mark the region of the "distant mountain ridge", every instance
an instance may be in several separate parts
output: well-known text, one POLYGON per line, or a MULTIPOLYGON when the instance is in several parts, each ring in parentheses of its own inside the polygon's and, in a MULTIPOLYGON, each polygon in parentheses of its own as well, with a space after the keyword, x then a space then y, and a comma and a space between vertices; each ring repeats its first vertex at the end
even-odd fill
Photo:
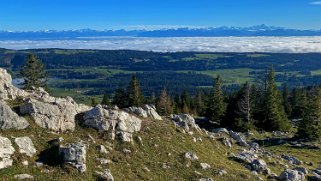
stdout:
POLYGON ((120 30, 104 30, 102 31, 90 29, 68 30, 59 31, 55 30, 27 31, 0 31, 0 40, 30 40, 53 39, 76 39, 102 37, 118 37, 122 36, 133 37, 219 37, 236 36, 240 37, 253 36, 321 36, 321 30, 306 30, 292 29, 272 26, 268 26, 263 24, 264 25, 260 25, 249 27, 229 27, 223 26, 224 27, 193 28, 188 27, 174 28, 164 28, 153 30, 142 29, 132 30, 118 29, 120 30))

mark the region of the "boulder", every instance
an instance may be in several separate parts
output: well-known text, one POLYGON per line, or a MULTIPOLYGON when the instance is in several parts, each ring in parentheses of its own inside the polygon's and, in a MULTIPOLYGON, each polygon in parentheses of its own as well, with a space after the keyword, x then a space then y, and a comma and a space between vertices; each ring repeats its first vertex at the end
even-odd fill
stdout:
POLYGON ((35 154, 36 154, 37 151, 32 141, 29 137, 17 137, 19 138, 15 138, 15 142, 18 146, 19 148, 19 152, 22 153, 26 154, 27 156, 31 157, 35 154))
POLYGON ((145 105, 142 107, 146 112, 148 116, 149 117, 150 117, 156 120, 160 120, 161 122, 162 118, 158 113, 157 114, 156 107, 153 105, 146 105, 148 104, 145 105))
POLYGON ((185 158, 190 160, 194 161, 199 159, 197 155, 190 151, 185 153, 185 158))
POLYGON ((196 130, 200 132, 201 132, 201 130, 199 126, 195 123, 195 120, 191 115, 187 114, 177 114, 179 115, 172 114, 171 116, 171 120, 175 122, 176 125, 182 127, 187 133, 190 132, 191 128, 196 130))
POLYGON ((15 149, 14 148, 11 143, 11 141, 7 138, 0 136, 0 169, 6 168, 10 166, 12 166, 13 160, 10 158, 12 154, 14 154, 15 149))
POLYGON ((72 98, 68 97, 66 99, 60 98, 54 98, 48 95, 37 98, 39 99, 30 98, 26 99, 24 104, 20 108, 20 113, 25 114, 32 116, 36 124, 43 128, 53 130, 51 131, 59 132, 74 131, 75 127, 75 119, 76 115, 84 111, 89 109, 89 107, 83 105, 79 105, 74 102, 72 98))
POLYGON ((237 153, 239 154, 233 155, 232 154, 232 158, 239 162, 244 163, 252 164, 251 163, 258 158, 258 156, 252 152, 250 151, 244 150, 244 151, 237 153))
POLYGON ((97 149, 100 154, 107 154, 108 152, 106 148, 104 147, 106 146, 100 145, 96 147, 98 148, 97 149))
POLYGON ((0 102, 0 129, 4 130, 11 129, 21 130, 27 128, 29 125, 28 121, 22 117, 19 117, 5 102, 1 101, 0 102))
POLYGON ((72 143, 65 146, 60 146, 59 151, 59 153, 62 157, 64 161, 65 162, 73 166, 79 170, 81 172, 85 172, 86 170, 86 156, 87 148, 85 144, 78 142, 80 143, 72 143))
POLYGON ((303 181, 305 179, 305 175, 303 173, 296 170, 286 169, 284 172, 283 171, 279 177, 279 180, 284 181, 303 181))
POLYGON ((114 181, 113 175, 111 174, 110 170, 107 169, 101 172, 97 171, 96 172, 96 173, 98 176, 100 180, 109 181, 114 181))
POLYGON ((284 155, 281 155, 281 158, 287 161, 291 164, 296 165, 301 165, 302 162, 298 159, 295 157, 290 156, 286 155, 282 154, 284 155))
POLYGON ((139 117, 146 118, 150 117, 151 118, 157 120, 162 120, 162 118, 156 111, 156 109, 154 105, 143 105, 143 107, 135 107, 135 106, 123 109, 126 111, 126 112, 134 114, 139 117))
POLYGON ((32 180, 35 178, 31 175, 27 174, 17 174, 19 175, 15 175, 14 178, 18 180, 32 180))
POLYGON ((302 167, 297 167, 293 169, 303 173, 304 174, 308 174, 308 170, 306 168, 302 167))
POLYGON ((211 166, 209 164, 205 163, 200 163, 201 168, 205 170, 211 168, 211 166))
POLYGON ((260 148, 258 143, 252 142, 250 145, 250 150, 251 150, 255 152, 259 151, 259 147, 260 148))
POLYGON ((265 161, 261 159, 254 159, 256 160, 252 161, 251 166, 253 170, 259 172, 257 173, 269 174, 270 170, 269 170, 265 161))
POLYGON ((235 132, 231 130, 232 131, 229 131, 230 136, 235 140, 236 140, 237 143, 241 146, 245 146, 245 147, 249 146, 246 140, 245 136, 244 136, 240 133, 235 132))
POLYGON ((18 97, 24 97, 30 94, 27 92, 17 88, 18 87, 13 86, 12 82, 12 78, 10 74, 4 69, 0 68, 0 100, 13 100, 17 98, 18 97))
POLYGON ((143 108, 139 107, 138 107, 132 106, 134 107, 125 108, 124 111, 126 111, 126 112, 134 114, 139 117, 145 118, 149 117, 148 116, 146 112, 143 108))
POLYGON ((104 109, 99 105, 94 108, 93 109, 86 112, 85 111, 83 118, 84 120, 83 124, 86 126, 94 128, 101 132, 111 132, 112 138, 113 139, 114 139, 115 135, 123 141, 126 142, 130 142, 134 139, 132 139, 132 133, 140 131, 141 127, 141 123, 142 121, 138 118, 125 112, 125 111, 109 109, 104 109))

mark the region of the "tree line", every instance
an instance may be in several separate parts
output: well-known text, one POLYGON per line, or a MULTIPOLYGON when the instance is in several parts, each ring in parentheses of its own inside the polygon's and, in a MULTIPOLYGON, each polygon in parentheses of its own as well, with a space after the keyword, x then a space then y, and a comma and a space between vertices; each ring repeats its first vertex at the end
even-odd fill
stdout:
MULTIPOLYGON (((196 95, 190 96, 188 91, 183 91, 182 94, 172 97, 165 86, 159 95, 154 94, 146 98, 141 91, 139 82, 135 74, 132 77, 127 89, 118 89, 112 96, 104 95, 101 105, 116 105, 122 108, 133 106, 141 106, 144 104, 155 104, 160 115, 167 116, 173 113, 184 113, 202 117, 206 117, 211 124, 225 127, 240 131, 246 131, 251 129, 271 131, 290 131, 292 127, 290 120, 296 120, 297 132, 298 137, 313 139, 321 139, 321 86, 303 87, 298 87, 290 90, 286 84, 283 85, 281 91, 278 87, 275 80, 275 72, 272 66, 254 83, 246 83, 237 90, 233 92, 225 92, 222 87, 222 80, 220 76, 216 77, 212 88, 209 94, 198 90, 196 95)), ((24 88, 29 90, 33 87, 46 87, 46 74, 43 65, 39 59, 33 55, 29 55, 26 65, 22 68, 21 73, 25 79, 24 88)), ((93 100, 93 104, 97 104, 93 100)))

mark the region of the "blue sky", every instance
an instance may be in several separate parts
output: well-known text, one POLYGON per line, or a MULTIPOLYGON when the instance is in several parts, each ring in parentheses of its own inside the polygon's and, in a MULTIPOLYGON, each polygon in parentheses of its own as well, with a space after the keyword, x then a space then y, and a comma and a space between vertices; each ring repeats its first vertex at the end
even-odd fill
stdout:
POLYGON ((321 1, 305 0, 0 0, 0 30, 33 30, 54 29, 58 30, 67 29, 74 29, 89 28, 101 30, 106 29, 137 26, 142 25, 186 26, 209 26, 213 27, 222 26, 248 26, 262 24, 302 29, 321 29, 321 1))

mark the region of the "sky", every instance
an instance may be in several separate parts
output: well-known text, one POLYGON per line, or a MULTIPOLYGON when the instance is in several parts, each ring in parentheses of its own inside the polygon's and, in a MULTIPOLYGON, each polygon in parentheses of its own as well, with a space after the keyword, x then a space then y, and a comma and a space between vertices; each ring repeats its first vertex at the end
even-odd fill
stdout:
POLYGON ((321 29, 321 0, 226 0, 0 0, 0 30, 25 31, 43 30, 47 29, 58 30, 64 30, 90 28, 98 30, 111 29, 145 27, 177 27, 181 26, 204 27, 233 26, 238 26, 243 27, 262 24, 291 28, 304 29, 321 29))

